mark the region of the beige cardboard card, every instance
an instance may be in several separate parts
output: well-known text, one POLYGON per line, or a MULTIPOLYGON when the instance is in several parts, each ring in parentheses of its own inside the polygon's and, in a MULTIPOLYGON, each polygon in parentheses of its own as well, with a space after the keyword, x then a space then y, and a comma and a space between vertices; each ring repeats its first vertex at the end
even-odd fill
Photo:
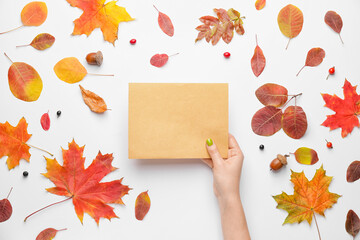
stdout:
POLYGON ((227 159, 228 147, 228 84, 216 83, 129 83, 129 98, 128 153, 130 159, 157 159, 188 158, 210 158, 205 147, 205 142, 207 138, 212 138, 216 144, 222 156, 227 159))

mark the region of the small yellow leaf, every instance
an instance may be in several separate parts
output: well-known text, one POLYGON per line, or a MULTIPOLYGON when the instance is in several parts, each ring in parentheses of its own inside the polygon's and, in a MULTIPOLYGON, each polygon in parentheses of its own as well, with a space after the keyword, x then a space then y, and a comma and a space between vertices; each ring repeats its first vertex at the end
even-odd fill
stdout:
POLYGON ((61 60, 54 66, 54 70, 58 78, 63 81, 71 84, 76 83, 80 81, 87 75, 87 71, 77 58, 73 57, 69 57, 61 60))

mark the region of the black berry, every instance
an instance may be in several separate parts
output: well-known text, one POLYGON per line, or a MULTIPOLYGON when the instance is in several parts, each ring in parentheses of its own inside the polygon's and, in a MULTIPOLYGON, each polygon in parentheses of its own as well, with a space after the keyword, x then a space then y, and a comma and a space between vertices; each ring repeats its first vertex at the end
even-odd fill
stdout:
POLYGON ((61 113, 61 111, 59 109, 57 112, 57 117, 60 117, 61 113))
POLYGON ((26 177, 30 174, 26 171, 24 171, 23 174, 24 177, 26 177))
POLYGON ((264 145, 262 143, 259 147, 260 150, 264 150, 264 145))

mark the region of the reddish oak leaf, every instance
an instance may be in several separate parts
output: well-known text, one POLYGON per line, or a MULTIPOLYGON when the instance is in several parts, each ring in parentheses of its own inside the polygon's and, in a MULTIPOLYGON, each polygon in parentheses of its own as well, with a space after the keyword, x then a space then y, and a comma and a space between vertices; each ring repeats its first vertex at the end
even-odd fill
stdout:
POLYGON ((343 129, 342 130, 341 135, 344 139, 347 135, 352 132, 352 131, 355 126, 358 127, 360 126, 358 117, 357 117, 360 113, 360 95, 357 94, 356 90, 356 86, 352 86, 350 82, 348 82, 345 78, 345 82, 343 87, 344 99, 339 98, 337 95, 321 94, 325 102, 325 106, 333 110, 336 113, 332 115, 328 115, 326 120, 322 124, 323 126, 328 127, 332 130, 339 128, 343 129))
POLYGON ((113 154, 108 154, 102 155, 100 151, 96 158, 86 170, 84 167, 85 158, 83 156, 84 147, 79 147, 74 140, 69 144, 69 150, 63 150, 63 166, 59 165, 56 159, 52 159, 46 158, 47 164, 47 173, 42 174, 54 183, 56 187, 48 188, 47 191, 54 194, 68 197, 65 201, 72 198, 76 213, 81 222, 83 222, 83 214, 88 213, 98 224, 100 218, 105 218, 109 219, 117 217, 114 212, 112 207, 106 204, 112 203, 123 204, 122 197, 127 194, 130 188, 122 184, 122 179, 109 182, 100 182, 105 176, 117 169, 112 166, 113 154))
POLYGON ((150 208, 151 203, 150 198, 147 191, 140 193, 137 198, 135 204, 135 215, 137 220, 143 220, 150 208))
POLYGON ((257 77, 262 73, 264 69, 266 64, 266 60, 262 50, 258 45, 257 36, 256 37, 256 45, 253 56, 251 60, 251 64, 252 70, 255 76, 257 77))
POLYGON ((11 126, 8 122, 3 123, 5 124, 0 123, 0 158, 4 156, 8 156, 7 163, 9 170, 19 165, 19 160, 23 159, 29 162, 31 154, 29 152, 30 147, 26 143, 32 135, 27 133, 27 127, 28 125, 25 119, 26 118, 22 118, 16 127, 11 126))
POLYGON ((336 203, 338 198, 342 196, 329 192, 328 189, 333 177, 326 176, 326 172, 322 166, 316 172, 312 180, 310 182, 306 177, 304 172, 298 173, 292 171, 291 177, 291 181, 294 185, 294 195, 289 195, 284 192, 282 194, 274 196, 273 197, 278 204, 276 208, 288 211, 288 215, 283 224, 290 223, 288 224, 299 223, 305 220, 311 225, 313 216, 317 213, 323 216, 326 209, 331 208, 336 203))

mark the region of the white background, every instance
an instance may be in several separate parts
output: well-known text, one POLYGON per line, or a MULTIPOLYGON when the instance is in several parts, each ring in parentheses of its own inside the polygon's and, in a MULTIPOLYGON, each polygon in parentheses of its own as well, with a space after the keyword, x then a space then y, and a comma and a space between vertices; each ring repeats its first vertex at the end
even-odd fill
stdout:
MULTIPOLYGON (((10 171, 6 168, 6 157, 0 158, 0 199, 5 198, 10 188, 15 187, 10 197, 14 210, 10 220, 0 224, 0 240, 35 239, 40 231, 48 227, 69 229, 58 233, 56 239, 202 239, 214 240, 222 238, 220 221, 217 203, 212 190, 212 174, 209 168, 199 160, 128 160, 127 155, 127 95, 129 82, 224 82, 230 84, 230 132, 235 135, 245 154, 245 159, 241 182, 241 194, 252 239, 318 239, 315 224, 304 223, 281 226, 288 213, 276 208, 276 203, 270 196, 280 194, 282 190, 292 195, 293 190, 290 179, 290 170, 303 171, 310 179, 322 163, 329 176, 334 176, 330 191, 343 195, 332 209, 325 211, 326 218, 317 216, 323 239, 351 239, 344 227, 347 211, 352 208, 360 215, 360 181, 351 184, 346 182, 346 169, 351 162, 358 159, 360 133, 358 127, 345 139, 341 138, 339 129, 332 132, 320 125, 332 111, 323 107, 324 103, 320 93, 336 94, 343 98, 342 88, 345 77, 354 85, 358 84, 360 78, 358 57, 360 48, 359 15, 360 4, 359 0, 270 1, 262 11, 256 11, 253 1, 188 0, 180 1, 118 1, 137 20, 119 25, 119 40, 113 45, 104 41, 99 28, 89 36, 71 36, 74 20, 81 15, 81 10, 72 7, 64 0, 46 1, 49 12, 47 21, 41 27, 26 27, 0 37, 0 123, 8 121, 15 126, 23 115, 29 124, 28 131, 33 135, 28 143, 47 149, 62 163, 61 150, 74 138, 79 145, 85 145, 86 166, 90 164, 100 149, 102 153, 114 153, 114 165, 119 169, 105 177, 103 182, 124 177, 123 182, 134 189, 123 200, 127 206, 114 206, 119 219, 107 220, 102 219, 99 226, 86 214, 82 226, 70 201, 48 209, 23 222, 26 215, 48 204, 65 199, 45 191, 52 183, 40 174, 45 172, 45 162, 42 152, 32 148, 30 164, 22 160, 20 166, 10 171), (257 136, 252 132, 250 124, 253 114, 262 106, 253 93, 263 84, 269 82, 278 83, 288 88, 290 94, 304 93, 297 101, 307 114, 309 126, 306 135, 300 140, 291 139, 281 131, 270 137, 257 136), (227 45, 222 41, 213 47, 203 40, 194 44, 197 32, 194 28, 200 24, 198 17, 213 14, 212 8, 232 8, 245 15, 244 26, 246 32, 244 36, 235 35, 231 43, 227 45), (59 80, 53 71, 53 67, 60 59, 72 56, 77 57, 91 73, 114 73, 115 77, 100 77, 88 76, 81 82, 82 86, 102 96, 112 110, 100 115, 91 112, 83 102, 78 84, 71 85, 59 80), (44 88, 38 101, 30 103, 17 100, 9 90, 7 76, 10 63, 1 52, 5 52, 15 61, 22 61, 31 64, 39 73, 43 80, 44 88), (304 12, 304 25, 301 34, 290 42, 289 50, 285 51, 287 40, 279 30, 277 23, 278 11, 289 3, 297 6, 304 12), (299 165, 292 156, 287 167, 276 173, 269 171, 269 162, 279 153, 293 152, 303 146, 314 148, 318 153, 320 161, 313 166, 299 165), (255 47, 255 34, 258 34, 259 44, 268 60, 265 69, 259 78, 254 77, 249 63, 255 47), (52 48, 42 52, 29 47, 16 49, 15 46, 30 43, 35 36, 43 32, 48 32, 57 38, 52 48), (134 205, 137 194, 148 189, 152 204, 149 212, 143 222, 135 220, 134 205), (305 68, 299 77, 294 76, 304 63, 307 51, 313 47, 322 47, 327 53, 321 66, 305 68), (335 10, 342 16, 344 24, 342 34, 345 44, 341 44, 338 36, 324 22, 324 15, 329 10, 335 10), (175 27, 175 35, 171 38, 164 34, 157 24, 157 13, 152 4, 170 16, 175 27), (149 60, 155 53, 178 53, 161 70, 150 65, 149 60), (104 53, 104 63, 100 68, 87 65, 84 59, 87 53, 100 50, 104 53), (40 126, 40 116, 49 110, 52 128, 46 133, 40 126), (326 81, 327 71, 334 64, 337 73, 326 81), (333 142, 334 149, 330 150, 326 148, 325 138, 333 142), (222 55, 226 50, 232 53, 231 59, 225 59, 222 55), (138 41, 134 47, 128 43, 133 37, 138 41), (25 170, 29 171, 29 177, 24 179, 21 173, 25 170), (56 118, 56 110, 62 110, 61 118, 56 118), (260 144, 266 145, 264 152, 257 149, 260 144)), ((22 0, 10 1, 0 0, 0 31, 19 26, 21 9, 28 1, 22 0)), ((214 96, 207 101, 210 106, 216 100, 214 96)))

